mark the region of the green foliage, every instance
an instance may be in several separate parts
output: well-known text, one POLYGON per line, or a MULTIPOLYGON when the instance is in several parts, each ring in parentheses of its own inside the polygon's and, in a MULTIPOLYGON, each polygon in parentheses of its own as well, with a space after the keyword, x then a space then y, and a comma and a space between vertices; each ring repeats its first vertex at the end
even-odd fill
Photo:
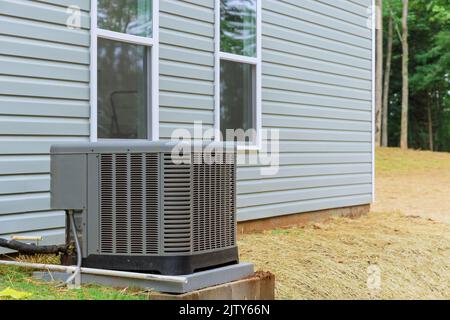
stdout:
MULTIPOLYGON (((418 149, 429 149, 428 111, 431 107, 433 127, 433 139, 436 151, 450 151, 450 73, 450 0, 410 0, 410 11, 408 20, 409 30, 410 60, 409 64, 410 78, 410 122, 409 143, 411 147, 418 149)), ((401 94, 402 81, 401 76, 401 62, 402 50, 398 34, 402 28, 400 24, 402 5, 402 0, 386 0, 384 13, 386 24, 388 15, 392 14, 397 27, 394 34, 393 53, 393 68, 391 78, 389 116, 390 146, 398 146, 400 128, 401 94)))
MULTIPOLYGON (((145 292, 141 292, 129 288, 125 290, 116 290, 111 288, 96 286, 84 286, 79 290, 69 290, 64 287, 59 288, 53 283, 46 283, 32 279, 32 273, 29 269, 25 269, 13 267, 6 267, 2 266, 0 269, 0 291, 9 288, 22 292, 31 294, 26 300, 149 300, 149 295, 145 292)), ((0 300, 8 298, 0 297, 0 300)))
POLYGON ((220 19, 221 28, 221 51, 228 53, 253 57, 256 55, 256 0, 221 0, 220 5, 221 21, 220 19))

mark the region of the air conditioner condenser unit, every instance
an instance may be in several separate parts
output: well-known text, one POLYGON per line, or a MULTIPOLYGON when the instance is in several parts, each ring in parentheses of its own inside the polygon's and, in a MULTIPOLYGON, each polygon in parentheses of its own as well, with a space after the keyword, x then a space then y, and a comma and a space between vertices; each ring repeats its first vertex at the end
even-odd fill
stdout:
MULTIPOLYGON (((214 267, 238 263, 238 252, 236 240, 236 149, 234 144, 218 143, 136 142, 102 142, 98 143, 74 143, 63 145, 56 145, 51 148, 51 205, 54 210, 74 211, 76 228, 81 245, 82 263, 83 267, 174 275, 189 274, 214 267)), ((66 227, 67 241, 71 241, 71 232, 66 227)))

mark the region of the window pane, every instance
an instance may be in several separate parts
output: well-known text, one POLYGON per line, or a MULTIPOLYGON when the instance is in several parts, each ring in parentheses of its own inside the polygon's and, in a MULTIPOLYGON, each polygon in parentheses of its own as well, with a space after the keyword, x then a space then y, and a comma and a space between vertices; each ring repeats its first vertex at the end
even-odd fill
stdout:
POLYGON ((256 31, 256 9, 257 7, 256 0, 221 0, 220 14, 221 16, 221 51, 223 52, 252 57, 256 57, 256 44, 257 40, 256 31))
POLYGON ((130 44, 99 38, 98 45, 98 137, 106 139, 108 138, 119 139, 148 139, 147 129, 148 95, 149 89, 148 72, 149 48, 144 46, 130 44))
POLYGON ((112 31, 145 37, 152 37, 152 0, 97 0, 98 7, 97 9, 98 13, 97 22, 99 28, 112 31))
MULTIPOLYGON (((221 129, 225 140, 232 140, 227 135, 227 129, 231 129, 235 130, 242 129, 246 131, 249 129, 254 129, 255 82, 255 67, 252 65, 222 60, 221 63, 220 78, 221 76, 220 91, 221 117, 221 129)), ((254 139, 248 137, 245 139, 236 139, 241 141, 244 140, 251 141, 254 139)))

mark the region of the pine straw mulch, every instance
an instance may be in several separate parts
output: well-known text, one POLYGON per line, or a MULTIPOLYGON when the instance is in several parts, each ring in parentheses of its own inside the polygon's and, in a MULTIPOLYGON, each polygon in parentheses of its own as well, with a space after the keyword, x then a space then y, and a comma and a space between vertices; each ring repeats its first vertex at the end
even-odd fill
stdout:
POLYGON ((259 270, 272 271, 276 276, 276 289, 277 299, 450 299, 450 225, 412 216, 406 216, 399 213, 372 213, 367 216, 355 219, 347 218, 336 218, 326 223, 295 229, 270 231, 262 234, 243 235, 240 240, 241 260, 254 262, 259 270), (373 266, 381 272, 381 287, 378 289, 368 285, 373 266))

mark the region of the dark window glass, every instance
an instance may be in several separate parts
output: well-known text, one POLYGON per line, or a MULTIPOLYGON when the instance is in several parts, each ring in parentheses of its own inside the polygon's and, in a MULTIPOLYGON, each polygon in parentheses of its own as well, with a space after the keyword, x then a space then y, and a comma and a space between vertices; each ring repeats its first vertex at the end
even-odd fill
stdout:
POLYGON ((97 0, 98 7, 97 22, 98 27, 102 29, 144 37, 152 37, 152 0, 97 0))
MULTIPOLYGON (((228 129, 236 130, 241 129, 245 131, 249 129, 254 129, 255 82, 255 66, 247 64, 221 60, 220 77, 221 81, 220 86, 221 124, 221 129, 225 140, 231 140, 227 134, 228 129)), ((247 137, 245 141, 251 141, 251 137, 247 137)), ((237 140, 241 141, 244 139, 238 138, 237 140)))
POLYGON ((246 56, 252 57, 256 57, 256 48, 257 38, 256 34, 257 22, 257 5, 256 0, 221 0, 220 5, 221 26, 220 30, 221 36, 221 50, 222 52, 246 56))
POLYGON ((148 111, 148 97, 149 87, 148 74, 149 58, 148 47, 98 38, 98 138, 109 139, 148 139, 147 127, 148 111))

